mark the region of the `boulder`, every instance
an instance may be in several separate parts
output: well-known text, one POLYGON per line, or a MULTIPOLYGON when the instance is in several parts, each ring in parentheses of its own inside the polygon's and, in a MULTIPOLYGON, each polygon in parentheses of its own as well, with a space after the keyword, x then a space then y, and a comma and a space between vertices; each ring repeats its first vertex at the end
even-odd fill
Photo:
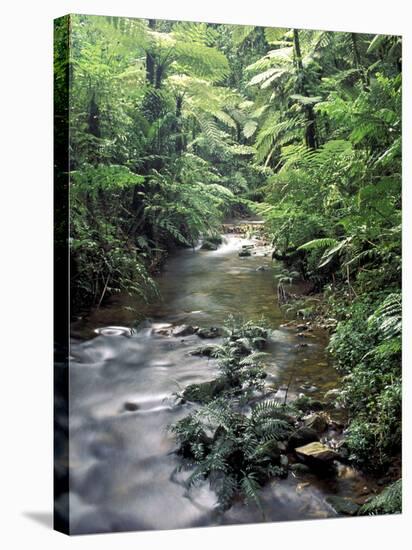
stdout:
POLYGON ((281 441, 280 440, 277 444, 280 451, 282 452, 286 452, 287 448, 287 446, 285 442, 281 441))
POLYGON ((338 454, 327 446, 317 441, 294 449, 297 457, 304 461, 320 462, 327 463, 337 459, 339 456, 338 454))
POLYGON ((291 464, 290 466, 290 470, 295 473, 299 475, 308 474, 311 472, 310 468, 305 464, 297 462, 298 463, 291 464))
POLYGON ((213 345, 206 345, 197 348, 190 352, 190 356, 191 355, 197 356, 212 357, 216 349, 217 348, 213 345))
POLYGON ((153 331, 153 332, 158 335, 165 336, 170 336, 171 330, 172 329, 164 328, 160 328, 153 331))
POLYGON ((333 495, 326 498, 326 502, 331 506, 337 514, 341 515, 345 515, 354 516, 358 513, 360 506, 354 502, 349 499, 333 495))
POLYGON ((281 455, 280 458, 280 465, 285 468, 287 468, 289 463, 288 457, 285 455, 281 455))
POLYGON ((124 410, 129 412, 133 412, 139 409, 139 405, 137 403, 131 402, 127 402, 125 403, 124 404, 124 410))
POLYGON ((251 256, 251 251, 248 249, 242 249, 238 254, 239 257, 247 257, 251 256))
POLYGON ((196 332, 195 328, 189 325, 180 325, 175 327, 172 331, 172 335, 176 337, 181 337, 191 335, 195 333, 196 332))
POLYGON ((304 420, 304 426, 313 429, 318 435, 324 432, 328 426, 327 416, 323 413, 314 413, 307 416, 304 420))
POLYGON ((152 325, 152 330, 154 334, 158 334, 164 336, 166 336, 170 335, 172 328, 172 324, 168 323, 157 323, 152 325))
POLYGON ((218 245, 215 243, 207 240, 203 242, 203 243, 201 246, 201 250, 215 251, 218 249, 218 245))
POLYGON ((315 386, 308 383, 305 383, 300 386, 300 388, 303 390, 311 393, 317 391, 318 388, 315 386))
POLYGON ((303 412, 319 411, 325 408, 324 404, 320 401, 312 398, 303 394, 299 394, 299 397, 293 401, 293 406, 303 412))
POLYGON ((309 443, 318 442, 319 438, 317 432, 313 428, 302 426, 293 432, 289 439, 288 444, 288 449, 292 450, 297 447, 301 447, 309 443))
POLYGON ((200 338, 208 339, 212 338, 216 338, 221 336, 223 335, 222 330, 218 327, 212 327, 208 328, 202 328, 198 329, 197 334, 200 338))

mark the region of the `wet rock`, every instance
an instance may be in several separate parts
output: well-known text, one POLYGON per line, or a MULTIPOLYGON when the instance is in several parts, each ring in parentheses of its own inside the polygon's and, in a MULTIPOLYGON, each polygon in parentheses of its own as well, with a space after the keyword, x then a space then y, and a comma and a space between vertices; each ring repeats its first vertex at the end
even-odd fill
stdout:
POLYGON ((274 395, 274 399, 279 402, 284 402, 287 396, 288 387, 281 387, 280 388, 279 387, 274 395))
POLYGON ((213 345, 208 345, 204 346, 201 346, 190 352, 190 355, 196 356, 213 357, 215 350, 216 352, 216 347, 213 345))
POLYGON ((289 463, 288 457, 285 455, 281 455, 280 458, 280 465, 285 468, 287 468, 289 463))
POLYGON ((164 328, 160 328, 153 331, 154 333, 159 335, 162 336, 170 336, 171 332, 171 329, 164 328))
POLYGON ((127 402, 125 403, 124 404, 124 410, 129 412, 133 412, 139 409, 139 405, 137 403, 131 402, 127 402))
POLYGON ((301 475, 308 474, 311 472, 310 467, 305 464, 297 462, 299 463, 290 464, 290 470, 296 474, 301 475))
POLYGON ((286 452, 287 448, 287 446, 285 442, 281 441, 278 442, 278 447, 281 452, 286 452))
POLYGON ((251 253, 249 249, 244 249, 240 251, 239 250, 238 256, 241 257, 247 257, 251 256, 251 253))
POLYGON ((328 400, 333 401, 339 396, 341 392, 340 391, 338 388, 334 388, 334 389, 329 390, 324 394, 324 398, 328 400))
POLYGON ((323 413, 313 413, 304 419, 304 426, 313 429, 318 435, 324 432, 328 426, 327 416, 323 413))
POLYGON ((212 243, 216 245, 219 245, 223 243, 223 238, 222 236, 217 234, 217 235, 208 236, 206 239, 207 242, 212 243))
POLYGON ((344 429, 345 425, 343 419, 332 417, 329 416, 328 423, 330 427, 334 430, 339 433, 340 432, 344 429))
POLYGON ((256 271, 260 272, 265 271, 267 270, 266 266, 262 265, 258 267, 257 266, 256 271))
POLYGON ((295 452, 299 459, 304 461, 328 463, 339 458, 338 454, 327 446, 317 441, 300 447, 295 448, 295 452))
POLYGON ((301 393, 298 398, 293 402, 293 406, 303 412, 320 411, 324 409, 325 405, 320 401, 312 398, 301 393))
POLYGON ((208 240, 206 241, 204 241, 201 247, 201 250, 215 251, 218 249, 218 245, 208 240))
POLYGON ((316 386, 308 384, 302 384, 300 388, 307 392, 315 392, 318 388, 316 386))
POLYGON ((387 476, 386 476, 384 477, 383 477, 378 480, 377 481, 377 485, 381 486, 385 486, 390 484, 392 480, 391 477, 387 476))
POLYGON ((198 329, 197 334, 200 338, 208 339, 215 338, 222 336, 223 334, 222 330, 218 327, 211 327, 209 328, 202 328, 198 329))
POLYGON ((337 514, 341 515, 345 515, 354 516, 358 513, 360 506, 354 502, 349 499, 333 495, 326 498, 326 502, 331 505, 337 514))
POLYGON ((191 335, 195 333, 196 331, 194 327, 189 325, 180 325, 175 327, 172 331, 172 335, 176 337, 182 337, 191 335))
POLYGON ((262 446, 262 451, 261 451, 263 455, 268 457, 273 461, 279 461, 281 455, 281 451, 279 448, 279 443, 273 440, 270 440, 262 446))
POLYGON ((319 437, 317 433, 313 428, 302 426, 293 432, 288 441, 288 449, 291 450, 295 449, 297 447, 301 447, 305 445, 310 443, 319 441, 319 437))
POLYGON ((157 323, 153 325, 152 326, 152 330, 154 334, 162 335, 163 336, 167 336, 171 334, 172 328, 172 324, 168 323, 157 323))
POLYGON ((296 347, 297 348, 299 349, 308 347, 310 345, 307 343, 302 342, 302 343, 297 344, 296 347))

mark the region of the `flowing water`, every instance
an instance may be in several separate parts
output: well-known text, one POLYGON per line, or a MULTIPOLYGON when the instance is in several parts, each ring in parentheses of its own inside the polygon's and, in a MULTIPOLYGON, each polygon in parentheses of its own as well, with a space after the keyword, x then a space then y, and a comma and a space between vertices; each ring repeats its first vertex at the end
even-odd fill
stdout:
MULTIPOLYGON (((190 355, 191 350, 208 342, 195 335, 179 338, 159 333, 158 329, 182 323, 207 327, 222 324, 229 314, 240 315, 246 319, 258 319, 264 314, 272 330, 269 346, 268 382, 282 394, 282 387, 289 384, 289 396, 301 392, 318 397, 339 384, 336 372, 328 363, 325 353, 326 335, 315 332, 304 348, 295 330, 281 328, 284 317, 277 303, 272 262, 266 248, 257 245, 251 257, 238 257, 240 247, 257 242, 235 234, 227 234, 218 251, 186 250, 177 252, 168 262, 162 274, 157 277, 160 293, 159 300, 147 307, 128 297, 120 297, 72 325, 70 376, 70 493, 71 533, 80 533, 175 528, 263 521, 262 513, 256 507, 238 502, 222 515, 215 512, 216 497, 206 484, 188 492, 183 484, 186 474, 175 472, 180 460, 174 452, 176 444, 167 427, 190 412, 192 405, 178 405, 172 395, 189 384, 210 380, 216 373, 216 361, 190 355), (136 330, 131 330, 136 318, 145 319, 136 330)), ((324 501, 327 494, 351 494, 360 481, 352 470, 343 468, 333 480, 293 476, 270 483, 261 492, 266 521, 293 520, 335 516, 335 511, 324 501)))

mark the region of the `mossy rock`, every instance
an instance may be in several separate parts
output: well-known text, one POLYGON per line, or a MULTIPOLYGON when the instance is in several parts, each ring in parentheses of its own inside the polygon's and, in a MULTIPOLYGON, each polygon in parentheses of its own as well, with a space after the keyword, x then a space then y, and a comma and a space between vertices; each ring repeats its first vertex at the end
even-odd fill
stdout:
POLYGON ((304 461, 314 464, 325 463, 329 463, 339 458, 339 455, 333 450, 326 445, 323 444, 318 441, 314 441, 314 442, 295 448, 295 452, 298 458, 304 461))
POLYGON ((212 327, 208 328, 202 328, 198 329, 197 334, 200 338, 209 339, 215 338, 223 336, 223 330, 218 327, 212 327))
POLYGON ((296 430, 292 433, 288 441, 288 449, 291 450, 295 449, 296 447, 300 447, 310 443, 319 441, 319 437, 316 431, 312 428, 301 426, 296 430))
POLYGON ((290 465, 290 470, 296 474, 299 475, 303 475, 308 474, 311 472, 310 468, 306 464, 300 463, 294 463, 290 465))
POLYGON ((230 388, 226 380, 222 379, 218 379, 198 384, 192 384, 187 387, 183 392, 183 401, 191 401, 196 402, 201 404, 205 404, 209 403, 219 395, 230 388))
POLYGON ((294 408, 301 411, 305 413, 314 411, 315 412, 324 410, 326 406, 324 403, 311 397, 302 395, 303 396, 299 397, 291 403, 294 408))
POLYGON ((201 346, 197 348, 190 352, 190 355, 197 356, 209 357, 213 357, 216 350, 216 346, 212 345, 204 345, 206 346, 201 346))
POLYGON ((201 250, 215 251, 218 249, 218 245, 214 243, 209 240, 207 240, 202 243, 201 250))

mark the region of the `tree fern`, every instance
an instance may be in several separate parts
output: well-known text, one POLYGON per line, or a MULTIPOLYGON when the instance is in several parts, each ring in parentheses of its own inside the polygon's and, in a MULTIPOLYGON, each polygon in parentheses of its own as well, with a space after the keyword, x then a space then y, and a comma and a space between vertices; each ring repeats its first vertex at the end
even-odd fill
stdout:
POLYGON ((369 318, 368 322, 376 327, 382 335, 384 339, 389 339, 400 336, 402 331, 402 302, 400 293, 390 293, 382 303, 369 318))
POLYGON ((361 514, 365 515, 388 514, 402 513, 402 479, 399 480, 388 486, 378 495, 374 497, 368 502, 361 507, 361 514))
POLYGON ((331 238, 322 238, 318 239, 315 239, 308 242, 298 247, 298 250, 303 250, 308 251, 312 250, 325 249, 325 248, 330 249, 331 247, 335 247, 338 243, 339 242, 335 239, 331 238))

